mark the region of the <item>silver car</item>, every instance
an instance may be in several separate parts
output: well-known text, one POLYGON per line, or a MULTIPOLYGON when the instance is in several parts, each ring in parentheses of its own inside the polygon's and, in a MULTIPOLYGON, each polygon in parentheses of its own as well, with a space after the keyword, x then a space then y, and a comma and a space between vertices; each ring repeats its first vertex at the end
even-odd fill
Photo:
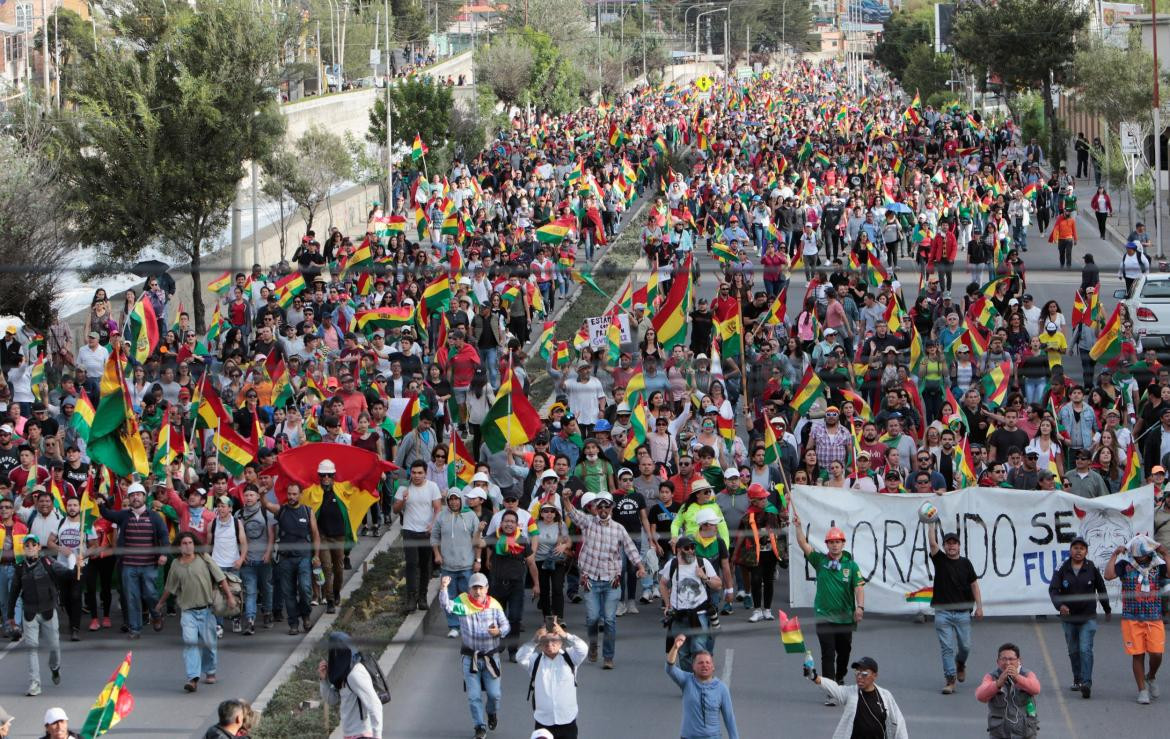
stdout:
POLYGON ((1134 285, 1132 297, 1127 297, 1124 289, 1119 289, 1114 292, 1114 297, 1125 304, 1132 319, 1136 336, 1140 338, 1143 348, 1165 349, 1170 347, 1170 273, 1149 273, 1141 276, 1134 285))

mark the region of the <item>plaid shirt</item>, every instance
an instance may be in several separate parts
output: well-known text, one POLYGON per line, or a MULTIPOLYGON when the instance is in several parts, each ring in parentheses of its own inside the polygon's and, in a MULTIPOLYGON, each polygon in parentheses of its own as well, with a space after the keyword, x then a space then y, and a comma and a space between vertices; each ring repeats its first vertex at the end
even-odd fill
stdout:
POLYGON ((839 423, 837 434, 830 434, 824 422, 814 422, 810 430, 809 441, 814 446, 817 456, 817 461, 821 468, 827 468, 828 464, 833 461, 845 462, 848 449, 852 446, 851 432, 839 423))
POLYGON ((578 559, 578 567, 582 576, 594 580, 613 580, 618 577, 622 570, 622 549, 636 568, 641 564, 640 555, 630 536, 622 526, 611 519, 604 523, 594 516, 573 507, 569 515, 574 524, 581 529, 583 543, 578 559))
POLYGON ((1139 621, 1160 621, 1162 617, 1162 605, 1159 590, 1168 583, 1166 565, 1159 565, 1151 568, 1148 577, 1143 577, 1138 568, 1128 561, 1118 561, 1115 566, 1115 570, 1121 582, 1122 610, 1121 619, 1139 621))
POLYGON ((454 600, 450 599, 446 588, 440 588, 440 604, 446 612, 456 615, 460 618, 460 634, 463 645, 469 649, 479 653, 486 653, 498 648, 503 637, 507 636, 510 630, 510 625, 500 603, 489 595, 487 608, 478 611, 471 609, 466 593, 460 595, 454 600), (491 635, 488 630, 494 623, 499 629, 498 637, 491 635))

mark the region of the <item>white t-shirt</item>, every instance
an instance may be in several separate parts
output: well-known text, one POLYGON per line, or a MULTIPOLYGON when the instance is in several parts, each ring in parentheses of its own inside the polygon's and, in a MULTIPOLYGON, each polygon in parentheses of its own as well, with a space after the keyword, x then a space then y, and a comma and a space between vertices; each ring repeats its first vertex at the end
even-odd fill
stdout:
POLYGON ((232 568, 240 555, 237 527, 238 521, 233 515, 225 523, 217 515, 210 526, 214 532, 214 540, 211 555, 212 560, 221 568, 232 568))
POLYGON ((567 381, 565 385, 570 407, 580 424, 590 425, 596 423, 599 417, 599 398, 605 398, 604 388, 598 378, 592 377, 587 381, 583 383, 574 378, 567 381))
MULTIPOLYGON (((488 537, 493 536, 497 533, 503 514, 506 509, 501 509, 494 514, 490 520, 484 535, 488 537)), ((532 518, 529 512, 518 507, 515 511, 518 519, 518 529, 523 532, 527 531, 528 525, 532 518)))
POLYGON ((428 480, 420 486, 400 486, 395 496, 400 498, 404 489, 410 494, 402 508, 403 520, 402 528, 407 531, 416 532, 424 532, 429 528, 434 517, 433 501, 441 501, 442 495, 437 485, 433 482, 428 480))
MULTIPOLYGON (((692 563, 688 564, 679 559, 674 577, 669 580, 671 607, 677 610, 695 609, 705 604, 708 600, 708 593, 705 580, 716 576, 716 572, 710 562, 697 556, 692 563), (700 579, 699 570, 700 562, 704 579, 700 579)), ((662 570, 661 577, 670 578, 673 557, 662 570)))
MULTIPOLYGON (((74 522, 63 518, 56 532, 59 547, 67 547, 77 555, 82 554, 82 524, 80 519, 74 522)), ((70 568, 75 565, 76 560, 70 561, 70 557, 59 550, 57 556, 57 563, 70 568)))

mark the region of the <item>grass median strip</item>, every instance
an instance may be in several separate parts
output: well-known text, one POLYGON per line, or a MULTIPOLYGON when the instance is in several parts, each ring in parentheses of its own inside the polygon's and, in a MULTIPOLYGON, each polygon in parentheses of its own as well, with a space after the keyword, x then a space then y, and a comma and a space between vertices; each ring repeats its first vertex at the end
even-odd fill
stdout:
MULTIPOLYGON (((331 630, 348 633, 360 649, 376 658, 386 649, 404 619, 399 600, 404 569, 401 547, 393 546, 388 550, 377 554, 370 562, 361 585, 343 605, 331 630)), ((327 633, 316 645, 308 658, 301 662, 287 681, 279 687, 265 709, 259 725, 250 735, 256 739, 290 739, 308 736, 328 736, 338 723, 338 713, 335 707, 326 708, 321 704, 318 686, 317 663, 326 656, 327 633)))

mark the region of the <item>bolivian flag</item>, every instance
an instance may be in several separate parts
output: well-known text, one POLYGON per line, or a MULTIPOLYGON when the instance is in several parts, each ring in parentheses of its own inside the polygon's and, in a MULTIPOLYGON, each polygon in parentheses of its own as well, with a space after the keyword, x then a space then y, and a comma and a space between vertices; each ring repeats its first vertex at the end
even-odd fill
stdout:
POLYGON ((741 260, 737 251, 726 244, 716 242, 712 244, 712 251, 715 257, 722 263, 737 263, 741 260))
POLYGON ((80 392, 80 396, 77 400, 74 413, 70 420, 70 424, 78 433, 81 439, 88 442, 90 431, 94 421, 95 409, 86 392, 82 389, 80 392))
POLYGON ((907 602, 930 603, 933 597, 933 587, 928 586, 906 594, 905 597, 905 601, 907 602))
POLYGON ((428 149, 421 139, 420 135, 417 133, 412 145, 411 157, 413 161, 418 161, 428 153, 428 149))
POLYGON ((356 312, 356 325, 359 330, 367 334, 371 333, 377 329, 391 329, 409 325, 414 319, 414 307, 386 307, 356 312))
POLYGON ((125 685, 131 666, 132 652, 128 652, 100 693, 87 716, 79 735, 88 739, 94 739, 106 733, 130 713, 134 707, 134 699, 125 685))
POLYGON ((807 650, 798 617, 789 617, 784 610, 777 609, 777 616, 782 644, 785 652, 795 654, 802 654, 807 650))
POLYGON ((421 302, 427 314, 442 313, 450 309, 451 293, 449 276, 441 273, 437 278, 427 285, 422 294, 421 302))
POLYGON ((560 244, 572 230, 576 228, 576 219, 570 215, 544 225, 535 231, 537 239, 540 243, 553 244, 560 244))
POLYGON ((816 374, 810 364, 806 369, 800 385, 791 403, 792 407, 796 408, 800 415, 806 415, 814 402, 823 395, 823 383, 816 374))
POLYGON ((100 399, 90 430, 90 437, 87 450, 91 459, 112 469, 118 476, 128 476, 135 473, 145 476, 149 473, 149 461, 140 435, 136 416, 130 406, 130 395, 123 376, 121 351, 115 343, 114 350, 109 356, 100 383, 100 399))
POLYGON ((158 320, 150 300, 145 298, 137 301, 129 316, 129 323, 128 338, 132 344, 133 359, 140 364, 144 364, 157 347, 160 341, 158 320))
POLYGON ((452 442, 451 457, 448 466, 447 482, 448 488, 454 487, 463 489, 470 485, 476 469, 475 463, 465 444, 457 433, 451 433, 452 442))
POLYGON ((1123 480, 1121 486, 1121 491, 1126 491, 1134 489, 1142 485, 1141 463, 1136 444, 1132 443, 1128 447, 1123 480))
POLYGON ((633 408, 630 419, 630 426, 627 443, 622 453, 622 458, 627 461, 635 459, 637 447, 646 442, 649 426, 647 409, 644 401, 640 398, 638 403, 633 408))
POLYGON ((540 417, 519 385, 514 382, 514 375, 509 367, 498 392, 495 401, 482 422, 482 432, 484 441, 492 453, 502 452, 507 446, 520 446, 532 440, 543 427, 540 417))
POLYGON ((228 289, 232 282, 230 271, 226 271, 214 280, 207 284, 208 289, 215 293, 221 293, 228 289))
POLYGON ((987 402, 994 407, 1001 406, 1006 398, 1011 374, 1011 360, 1009 359, 997 365, 986 373, 981 380, 987 402))
POLYGON ((661 344, 668 353, 676 346, 681 345, 686 341, 692 290, 692 267, 693 253, 688 253, 683 265, 672 282, 670 291, 665 300, 654 312, 651 321, 661 344))
POLYGON ((298 271, 284 277, 277 281, 276 286, 276 291, 279 297, 278 302, 281 308, 288 308, 292 303, 294 298, 306 289, 306 284, 304 279, 300 272, 298 271))
POLYGON ((1104 361, 1109 364, 1120 355, 1122 342, 1120 337, 1121 321, 1120 309, 1122 303, 1118 303, 1090 352, 1090 357, 1095 361, 1104 361))
POLYGON ((383 474, 398 469, 395 465, 382 459, 375 453, 354 446, 323 442, 319 442, 300 446, 278 454, 275 464, 268 471, 276 477, 276 493, 279 500, 285 501, 288 482, 295 482, 302 486, 302 502, 316 512, 323 502, 324 494, 317 471, 319 463, 326 459, 332 461, 337 471, 333 484, 333 490, 347 526, 347 534, 350 540, 354 540, 369 507, 379 499, 378 490, 383 474))

